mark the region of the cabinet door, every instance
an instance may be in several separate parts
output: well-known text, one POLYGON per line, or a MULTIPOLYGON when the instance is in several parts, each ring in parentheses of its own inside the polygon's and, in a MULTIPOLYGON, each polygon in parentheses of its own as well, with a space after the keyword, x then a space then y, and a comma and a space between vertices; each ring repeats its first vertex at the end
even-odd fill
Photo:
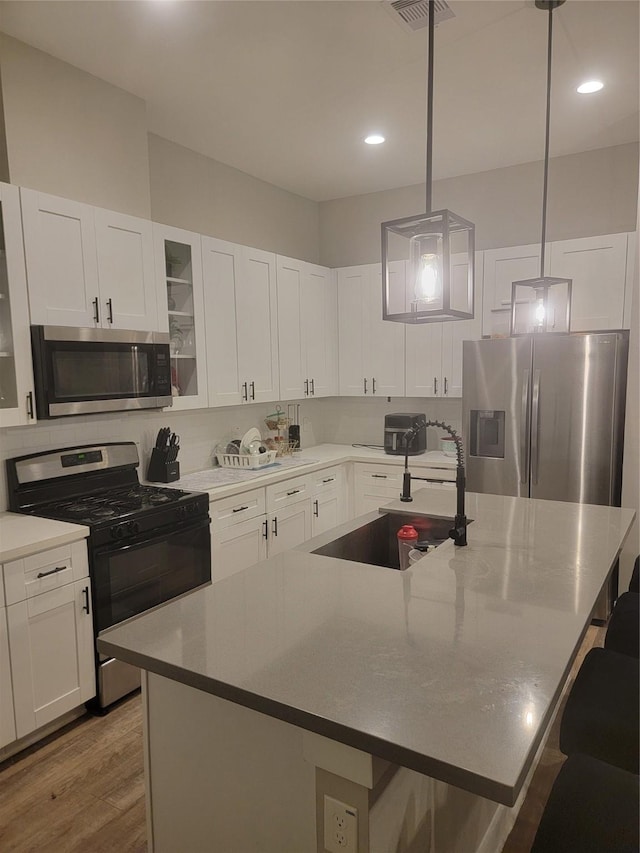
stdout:
POLYGON ((212 579, 214 583, 265 559, 267 555, 266 527, 267 521, 265 515, 240 522, 219 530, 212 530, 211 538, 212 556, 212 579))
POLYGON ((17 737, 22 737, 87 701, 95 695, 94 647, 92 617, 88 611, 91 598, 89 578, 76 582, 12 605, 7 608, 11 664, 13 679, 17 737))
POLYGON ((152 222, 146 220, 107 210, 96 208, 94 212, 98 265, 98 275, 100 298, 102 309, 102 326, 120 329, 132 329, 144 331, 154 331, 158 329, 156 283, 154 263, 152 222))
POLYGON ((10 665, 6 608, 0 605, 0 748, 16 740, 16 733, 11 672, 10 665))
MULTIPOLYGON (((447 322, 442 324, 442 373, 441 380, 442 396, 462 398, 462 344, 464 340, 479 340, 482 336, 482 319, 481 315, 482 307, 483 281, 482 253, 477 252, 475 256, 474 318, 469 320, 447 322)), ((467 264, 454 256, 454 288, 466 288, 467 276, 467 264)))
POLYGON ((204 408, 208 403, 206 368, 206 354, 204 320, 204 294, 201 244, 200 235, 167 226, 154 224, 155 267, 157 276, 158 324, 162 331, 168 331, 170 335, 173 409, 204 408))
POLYGON ((332 529, 344 521, 344 513, 340 496, 338 492, 334 490, 333 491, 321 494, 312 500, 312 536, 316 536, 329 530, 332 529))
POLYGON ((0 427, 20 425, 35 421, 35 410, 33 396, 33 383, 32 360, 29 327, 29 314, 20 211, 19 189, 0 182, 0 427))
POLYGON ((248 402, 266 402, 279 399, 277 316, 276 265, 274 254, 242 246, 242 261, 240 286, 236 286, 238 361, 240 378, 248 383, 248 402))
MULTIPOLYGON (((333 396, 337 393, 338 345, 338 325, 336 277, 331 269, 306 263, 303 285, 303 344, 306 375, 309 385, 304 387, 309 396, 320 397, 333 396)), ((281 396, 287 397, 281 387, 281 396)))
POLYGON ((540 244, 525 245, 499 249, 485 250, 483 263, 484 271, 483 316, 482 335, 509 335, 510 327, 510 312, 512 285, 514 281, 536 278, 540 273, 540 244))
POLYGON ((305 321, 303 314, 303 290, 304 262, 278 256, 277 261, 277 304, 278 326, 279 378, 281 397, 286 400, 303 398, 308 384, 306 358, 305 321))
POLYGON ((406 379, 407 383, 406 392, 406 397, 423 397, 428 398, 442 396, 444 392, 442 377, 442 372, 443 327, 455 324, 438 322, 411 326, 407 326, 406 335, 407 344, 406 351, 406 379))
POLYGON ((238 362, 236 283, 240 277, 241 247, 236 244, 208 237, 202 237, 202 246, 208 387, 209 406, 227 406, 238 405, 242 402, 241 383, 238 362))
POLYGON ((85 327, 99 327, 101 318, 98 297, 98 272, 93 211, 91 206, 22 188, 20 192, 22 209, 23 228, 31 320, 33 324, 85 327))
POLYGON ((311 502, 307 499, 289 506, 279 509, 277 513, 270 517, 268 552, 270 557, 291 549, 307 540, 311 537, 312 524, 311 519, 311 502))
POLYGON ((624 305, 626 274, 627 234, 614 234, 602 236, 555 242, 551 244, 550 261, 551 276, 572 278, 571 332, 619 329, 624 326, 624 305))
MULTIPOLYGON (((363 396, 365 392, 364 339, 363 300, 367 286, 368 268, 364 266, 355 266, 337 270, 337 277, 339 360, 339 395, 344 396, 363 396)), ((370 378, 367 389, 371 389, 370 378)))
MULTIPOLYGON (((365 376, 371 377, 371 393, 378 396, 405 396, 405 324, 382 320, 382 276, 380 264, 371 265, 363 307, 363 315, 365 319, 365 376)), ((405 292, 406 266, 404 261, 390 263, 390 288, 392 296, 392 310, 396 309, 395 302, 401 310, 405 292)))

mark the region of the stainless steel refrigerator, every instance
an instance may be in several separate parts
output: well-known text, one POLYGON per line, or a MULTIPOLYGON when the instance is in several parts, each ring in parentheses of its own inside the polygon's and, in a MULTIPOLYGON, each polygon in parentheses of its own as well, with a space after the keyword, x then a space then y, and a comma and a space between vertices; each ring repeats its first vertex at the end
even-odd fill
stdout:
MULTIPOLYGON (((463 432, 465 439, 467 487, 469 491, 605 505, 620 505, 628 343, 628 332, 565 335, 541 335, 463 342, 463 432)), ((606 618, 600 605, 596 618, 606 618)))

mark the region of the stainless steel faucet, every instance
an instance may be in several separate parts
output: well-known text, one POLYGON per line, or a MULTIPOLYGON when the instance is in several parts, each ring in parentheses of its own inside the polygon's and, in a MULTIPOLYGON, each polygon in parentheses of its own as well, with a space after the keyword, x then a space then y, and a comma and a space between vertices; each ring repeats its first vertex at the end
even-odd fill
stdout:
MULTIPOLYGON (((449 532, 449 538, 453 539, 455 545, 462 546, 467 546, 467 519, 465 513, 465 472, 463 458, 462 440, 450 426, 440 421, 424 420, 404 433, 404 440, 406 449, 405 456, 405 464, 403 478, 403 489, 399 500, 410 503, 413 499, 411 495, 411 474, 408 467, 408 462, 410 443, 420 430, 432 426, 445 430, 451 437, 455 443, 457 464, 456 469, 456 481, 457 507, 454 522, 454 526, 449 532)), ((419 480, 427 480, 430 478, 414 477, 419 480)))

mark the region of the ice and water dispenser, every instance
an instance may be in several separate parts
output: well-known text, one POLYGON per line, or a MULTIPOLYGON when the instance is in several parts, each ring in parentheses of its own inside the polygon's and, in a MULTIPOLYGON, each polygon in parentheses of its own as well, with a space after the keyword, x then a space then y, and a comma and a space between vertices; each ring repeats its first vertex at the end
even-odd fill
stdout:
POLYGON ((499 458, 505 458, 505 411, 495 410, 472 410, 470 412, 469 454, 474 457, 499 458))

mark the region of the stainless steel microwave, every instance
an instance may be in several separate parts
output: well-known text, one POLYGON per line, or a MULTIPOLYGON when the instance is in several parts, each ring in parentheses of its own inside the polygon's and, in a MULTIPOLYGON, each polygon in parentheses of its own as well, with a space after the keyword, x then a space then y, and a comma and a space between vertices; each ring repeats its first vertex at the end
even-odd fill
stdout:
POLYGON ((44 419, 66 416, 172 406, 169 337, 167 333, 122 330, 49 326, 31 326, 37 418, 44 419))

